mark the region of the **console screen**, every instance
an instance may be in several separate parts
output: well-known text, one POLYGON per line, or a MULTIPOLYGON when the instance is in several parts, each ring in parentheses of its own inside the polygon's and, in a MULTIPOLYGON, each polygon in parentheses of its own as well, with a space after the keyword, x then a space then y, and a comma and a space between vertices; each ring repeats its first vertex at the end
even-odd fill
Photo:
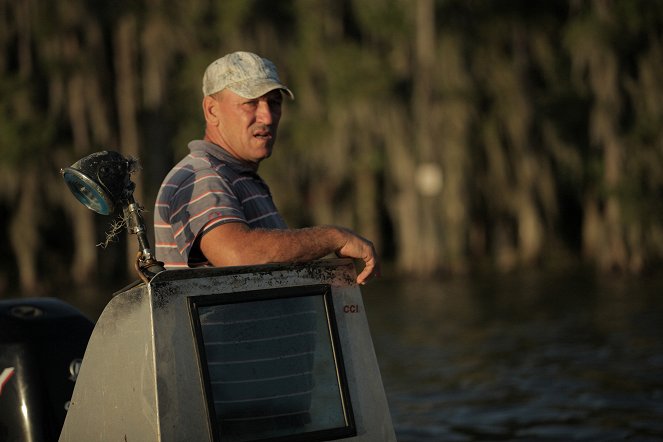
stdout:
POLYGON ((238 442, 251 441, 320 441, 351 436, 356 434, 349 398, 332 302, 330 286, 316 285, 194 297, 190 301, 193 323, 198 339, 198 348, 209 409, 212 431, 217 440, 238 442))

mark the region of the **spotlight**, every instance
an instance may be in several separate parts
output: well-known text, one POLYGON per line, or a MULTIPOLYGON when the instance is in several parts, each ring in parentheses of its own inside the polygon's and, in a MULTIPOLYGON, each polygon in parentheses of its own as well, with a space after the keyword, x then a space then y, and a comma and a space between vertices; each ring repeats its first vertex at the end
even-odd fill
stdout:
POLYGON ((104 215, 110 215, 116 208, 121 208, 123 212, 123 219, 127 226, 129 233, 137 235, 139 250, 136 262, 136 269, 141 279, 147 282, 156 274, 164 270, 163 264, 155 259, 149 247, 144 221, 140 213, 141 209, 133 196, 135 185, 130 178, 130 174, 136 171, 138 164, 137 160, 126 158, 118 152, 110 151, 101 151, 89 155, 76 162, 71 166, 61 169, 61 173, 68 187, 73 194, 81 203, 94 212, 104 215))
POLYGON ((131 162, 118 153, 111 151, 102 151, 90 155, 79 160, 70 167, 64 168, 61 172, 66 183, 71 191, 78 200, 91 210, 103 215, 107 215, 113 212, 116 206, 121 206, 123 201, 128 200, 129 195, 133 193, 133 184, 130 180, 130 173, 134 171, 131 162))

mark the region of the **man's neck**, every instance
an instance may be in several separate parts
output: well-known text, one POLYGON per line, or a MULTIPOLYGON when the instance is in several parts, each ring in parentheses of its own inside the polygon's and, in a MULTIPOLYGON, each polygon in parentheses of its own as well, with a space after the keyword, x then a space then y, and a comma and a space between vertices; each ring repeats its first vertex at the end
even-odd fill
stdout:
POLYGON ((203 140, 215 146, 226 154, 253 171, 257 173, 259 163, 251 162, 244 160, 240 158, 230 149, 226 147, 220 142, 214 139, 206 132, 203 140))

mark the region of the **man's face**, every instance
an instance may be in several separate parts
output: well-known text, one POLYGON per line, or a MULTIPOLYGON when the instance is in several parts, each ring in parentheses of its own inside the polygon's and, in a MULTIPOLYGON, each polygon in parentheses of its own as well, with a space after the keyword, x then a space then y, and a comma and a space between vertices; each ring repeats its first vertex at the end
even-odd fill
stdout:
POLYGON ((218 127, 221 145, 238 159, 249 162, 258 163, 271 155, 274 144, 276 140, 277 130, 281 116, 282 100, 282 93, 278 90, 274 90, 256 99, 250 99, 244 98, 226 89, 220 92, 216 97, 219 107, 219 123, 218 127))

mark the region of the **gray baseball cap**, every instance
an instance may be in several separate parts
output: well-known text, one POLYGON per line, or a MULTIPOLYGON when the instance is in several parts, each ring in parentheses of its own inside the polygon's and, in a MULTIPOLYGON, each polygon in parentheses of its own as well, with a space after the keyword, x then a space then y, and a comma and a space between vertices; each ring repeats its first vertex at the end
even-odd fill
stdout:
POLYGON ((208 66, 203 76, 202 89, 204 96, 211 95, 226 88, 235 93, 245 98, 254 99, 260 97, 273 90, 279 89, 285 92, 293 100, 295 95, 280 81, 275 65, 269 60, 252 53, 240 51, 225 55, 212 63, 208 66))

